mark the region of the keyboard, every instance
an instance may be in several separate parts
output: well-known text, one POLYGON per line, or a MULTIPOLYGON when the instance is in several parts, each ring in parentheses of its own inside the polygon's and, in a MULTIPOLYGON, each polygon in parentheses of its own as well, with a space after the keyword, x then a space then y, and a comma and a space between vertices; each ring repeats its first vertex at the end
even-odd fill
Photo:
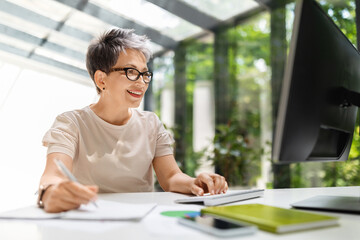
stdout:
POLYGON ((212 195, 200 196, 190 196, 188 197, 175 200, 175 203, 186 203, 203 204, 206 206, 213 206, 225 204, 240 201, 251 199, 259 197, 262 197, 264 193, 264 189, 253 189, 251 190, 229 190, 227 193, 223 194, 212 195))

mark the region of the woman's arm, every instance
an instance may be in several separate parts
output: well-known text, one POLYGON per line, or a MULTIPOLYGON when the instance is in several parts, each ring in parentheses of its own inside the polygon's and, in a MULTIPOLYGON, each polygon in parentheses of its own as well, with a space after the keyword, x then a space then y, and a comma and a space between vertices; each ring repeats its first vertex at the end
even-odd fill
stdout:
POLYGON ((184 193, 188 194, 201 195, 205 193, 215 194, 224 193, 227 191, 228 187, 227 183, 224 177, 217 174, 211 173, 201 173, 197 178, 193 178, 183 173, 182 172, 177 165, 173 155, 165 155, 167 156, 156 157, 153 161, 153 166, 159 182, 164 191, 168 191, 184 193))
POLYGON ((59 212, 77 208, 82 204, 86 204, 97 197, 97 193, 98 189, 97 186, 85 186, 78 183, 72 182, 67 179, 60 171, 55 164, 54 159, 57 159, 63 162, 66 167, 71 171, 72 169, 72 158, 66 154, 60 153, 52 153, 47 155, 47 161, 45 169, 40 181, 40 185, 45 186, 49 186, 45 192, 42 197, 42 201, 44 206, 45 211, 50 212, 59 212))

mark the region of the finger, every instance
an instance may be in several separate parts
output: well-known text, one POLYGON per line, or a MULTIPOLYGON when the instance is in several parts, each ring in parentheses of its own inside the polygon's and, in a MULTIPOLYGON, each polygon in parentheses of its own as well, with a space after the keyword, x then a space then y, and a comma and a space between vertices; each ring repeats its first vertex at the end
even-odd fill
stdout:
POLYGON ((228 189, 228 184, 225 178, 225 177, 222 176, 217 174, 213 174, 212 176, 214 179, 214 181, 218 191, 218 193, 226 193, 228 189))
POLYGON ((195 184, 194 184, 191 189, 191 191, 194 195, 199 196, 203 196, 204 194, 204 190, 200 187, 195 184))
POLYGON ((213 178, 214 186, 214 190, 215 194, 218 194, 218 190, 220 189, 221 185, 221 180, 220 175, 214 174, 212 175, 211 176, 212 180, 213 178))
POLYGON ((99 189, 97 185, 89 185, 91 186, 87 186, 90 190, 96 193, 97 193, 99 189))
POLYGON ((48 212, 53 212, 51 213, 66 211, 79 208, 81 206, 78 204, 76 204, 62 200, 63 201, 53 202, 53 203, 46 206, 45 207, 45 211, 48 212))
POLYGON ((225 186, 225 178, 217 174, 212 176, 214 183, 214 190, 216 194, 217 194, 221 193, 223 189, 225 186))
POLYGON ((203 193, 208 193, 209 191, 207 185, 204 183, 198 178, 196 178, 195 181, 196 186, 197 186, 203 190, 203 193))
POLYGON ((75 209, 79 208, 81 204, 71 201, 67 201, 66 199, 62 199, 58 201, 57 204, 61 209, 63 211, 72 210, 70 209, 75 209))
MULTIPOLYGON (((206 185, 209 193, 211 194, 215 194, 214 189, 214 183, 213 178, 208 175, 210 174, 200 174, 198 177, 198 178, 201 183, 206 185)), ((200 186, 201 188, 201 185, 200 186)))
POLYGON ((228 190, 228 184, 226 180, 225 182, 225 188, 223 192, 224 193, 226 193, 228 190))
POLYGON ((92 191, 88 186, 85 186, 75 182, 70 182, 70 183, 65 185, 65 187, 68 191, 72 193, 73 196, 78 198, 88 200, 88 201, 96 197, 97 196, 96 192, 92 191))
POLYGON ((47 201, 44 207, 44 210, 47 212, 53 213, 65 211, 78 208, 80 207, 80 204, 76 204, 72 202, 67 201, 65 198, 58 197, 56 196, 56 192, 53 193, 55 194, 51 194, 49 201, 47 201))
POLYGON ((220 193, 226 193, 228 188, 228 185, 225 178, 224 179, 224 183, 221 189, 220 193))
POLYGON ((91 186, 87 186, 85 187, 89 187, 87 188, 95 193, 95 196, 90 200, 94 201, 97 200, 97 194, 99 189, 98 186, 94 185, 89 185, 91 186))
POLYGON ((74 188, 74 184, 73 183, 68 181, 69 182, 63 182, 57 185, 57 187, 53 189, 52 194, 52 199, 56 199, 60 201, 63 201, 72 203, 76 205, 85 204, 87 204, 88 203, 90 199, 83 197, 82 195, 76 194, 75 195, 73 191, 69 191, 72 190, 74 188))

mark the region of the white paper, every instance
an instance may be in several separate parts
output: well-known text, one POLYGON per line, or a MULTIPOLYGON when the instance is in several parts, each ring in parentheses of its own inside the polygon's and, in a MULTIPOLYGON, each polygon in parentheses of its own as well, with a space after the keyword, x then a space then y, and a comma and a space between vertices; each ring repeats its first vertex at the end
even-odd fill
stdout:
POLYGON ((152 203, 146 204, 133 204, 116 202, 114 201, 99 200, 95 202, 98 206, 98 208, 90 204, 83 206, 78 209, 65 212, 62 218, 69 219, 99 220, 138 220, 142 218, 152 210, 157 204, 152 203))
POLYGON ((60 213, 47 213, 42 209, 41 209, 36 206, 31 206, 10 211, 6 212, 0 214, 0 218, 25 219, 52 219, 57 218, 66 219, 89 220, 138 220, 142 218, 148 214, 156 205, 155 203, 143 204, 131 204, 112 201, 98 200, 97 202, 98 208, 90 204, 82 206, 78 209, 60 213))
POLYGON ((0 214, 0 218, 11 219, 48 219, 59 218, 61 214, 57 213, 48 213, 46 212, 42 209, 34 205, 32 206, 26 207, 13 210, 1 213, 0 214))

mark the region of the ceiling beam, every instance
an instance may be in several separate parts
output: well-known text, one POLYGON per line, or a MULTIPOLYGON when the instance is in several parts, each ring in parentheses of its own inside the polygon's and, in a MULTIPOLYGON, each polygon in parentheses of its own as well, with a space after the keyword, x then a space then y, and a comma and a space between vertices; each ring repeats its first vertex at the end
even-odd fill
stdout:
POLYGON ((73 50, 62 45, 57 44, 52 42, 46 41, 41 47, 57 52, 65 56, 67 56, 73 59, 75 59, 82 63, 84 63, 86 59, 86 58, 85 54, 75 50, 73 50))
POLYGON ((18 30, 8 26, 0 23, 0 34, 2 34, 8 37, 11 37, 25 42, 30 44, 37 45, 41 43, 42 39, 32 35, 18 30))
POLYGON ((40 45, 44 48, 61 54, 70 58, 79 60, 80 62, 84 62, 85 60, 85 54, 65 47, 61 45, 47 41, 43 44, 41 43, 45 40, 43 39, 21 31, 2 24, 0 24, 0 34, 2 34, 8 37, 11 37, 25 42, 31 44, 38 46, 40 45))
MULTIPOLYGON (((223 28, 231 28, 237 25, 241 24, 246 21, 252 17, 257 15, 267 10, 266 6, 261 5, 255 8, 239 14, 234 16, 227 20, 222 22, 210 29, 209 30, 213 32, 215 32, 223 28)), ((210 33, 206 32, 201 33, 196 35, 188 39, 200 39, 208 35, 210 33)), ((160 56, 166 52, 167 51, 162 51, 155 54, 154 57, 156 57, 160 56)))
POLYGON ((85 70, 63 62, 60 62, 50 58, 37 54, 32 54, 30 58, 36 61, 50 65, 58 68, 64 70, 80 75, 84 77, 89 77, 88 72, 85 70))
POLYGON ((19 56, 26 58, 27 58, 27 55, 28 57, 29 52, 23 50, 6 44, 0 42, 0 50, 19 56))
POLYGON ((281 1, 277 0, 254 0, 257 2, 260 4, 261 4, 265 6, 269 9, 272 10, 270 9, 275 9, 280 7, 284 7, 286 4, 296 1, 294 0, 279 0, 281 1))
MULTIPOLYGON (((88 78, 89 76, 86 70, 81 69, 65 63, 57 61, 53 59, 43 56, 39 55, 35 53, 29 58, 36 61, 42 63, 56 67, 62 70, 65 70, 79 75, 83 77, 87 77, 88 78)), ((29 53, 21 49, 2 43, 0 43, 0 50, 23 57, 27 58, 29 54, 29 53)))
POLYGON ((88 33, 76 28, 66 25, 65 25, 59 30, 55 29, 59 26, 60 22, 56 21, 25 8, 7 1, 0 1, 0 11, 13 15, 17 17, 44 27, 50 29, 55 30, 64 34, 83 41, 88 42, 92 40, 94 36, 88 33))
POLYGON ((228 26, 234 25, 238 25, 242 23, 255 16, 256 16, 262 12, 266 11, 267 9, 265 6, 261 5, 247 11, 234 16, 231 18, 225 21, 221 24, 218 26, 230 25, 228 26))
POLYGON ((175 48, 178 42, 156 30, 139 24, 130 20, 124 18, 115 13, 100 7, 86 0, 53 0, 58 2, 78 10, 83 12, 111 25, 123 28, 128 28, 135 29, 138 34, 144 34, 148 36, 152 41, 166 48, 171 49, 175 48))
POLYGON ((177 0, 145 0, 147 1, 154 4, 175 15, 187 21, 204 29, 210 29, 214 27, 220 23, 221 21, 216 18, 196 9, 185 2, 177 0))

